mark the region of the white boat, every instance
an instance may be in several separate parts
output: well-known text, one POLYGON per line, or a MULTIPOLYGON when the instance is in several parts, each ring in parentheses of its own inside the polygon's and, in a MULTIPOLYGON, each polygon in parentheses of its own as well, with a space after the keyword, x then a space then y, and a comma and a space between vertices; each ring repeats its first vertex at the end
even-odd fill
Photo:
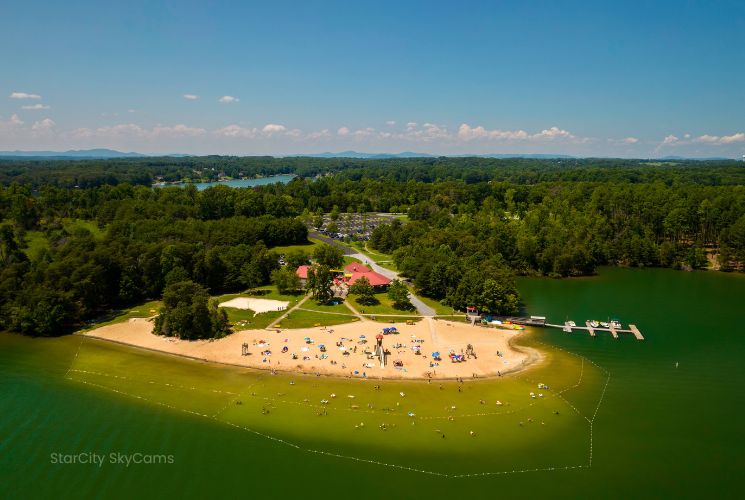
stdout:
POLYGON ((600 323, 598 321, 592 320, 588 322, 589 323, 591 327, 595 328, 599 327, 600 323))
POLYGON ((622 329, 622 325, 620 321, 616 320, 611 320, 610 325, 617 329, 622 329))
POLYGON ((568 321, 566 324, 571 327, 576 327, 576 323, 573 321, 568 321))

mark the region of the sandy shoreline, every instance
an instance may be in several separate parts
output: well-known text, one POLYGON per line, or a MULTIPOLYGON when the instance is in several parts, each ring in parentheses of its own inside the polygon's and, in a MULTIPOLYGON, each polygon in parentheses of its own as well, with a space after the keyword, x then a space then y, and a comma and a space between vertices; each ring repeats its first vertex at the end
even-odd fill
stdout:
POLYGON ((152 334, 153 321, 142 318, 133 318, 126 322, 106 326, 79 334, 85 336, 198 360, 267 370, 354 378, 421 379, 489 378, 514 373, 540 361, 543 357, 536 349, 512 345, 522 332, 481 327, 453 321, 426 319, 413 325, 396 324, 399 335, 384 335, 383 346, 390 351, 387 366, 381 367, 377 358, 371 360, 366 352, 374 351, 375 337, 388 324, 370 321, 363 321, 327 327, 273 330, 241 330, 219 340, 186 341, 152 334), (459 363, 450 362, 448 352, 465 353, 467 344, 472 344, 476 356, 459 363), (440 352, 442 360, 437 361, 432 358, 432 352, 440 352), (412 346, 420 346, 421 354, 415 354, 412 346), (242 355, 244 343, 248 346, 248 355, 242 355), (393 361, 401 361, 404 367, 396 368, 393 361), (321 344, 325 346, 325 353, 320 350, 321 344))

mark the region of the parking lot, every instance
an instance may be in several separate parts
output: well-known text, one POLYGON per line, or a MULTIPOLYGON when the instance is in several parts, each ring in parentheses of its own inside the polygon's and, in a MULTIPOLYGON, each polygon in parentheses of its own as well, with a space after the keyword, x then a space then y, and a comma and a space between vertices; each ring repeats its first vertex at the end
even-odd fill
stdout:
POLYGON ((315 217, 308 223, 309 229, 333 239, 340 240, 344 240, 351 239, 365 241, 369 240, 372 232, 375 228, 382 224, 390 223, 396 218, 396 214, 374 213, 341 213, 334 221, 329 213, 322 216, 322 223, 319 228, 315 225, 320 221, 315 217))

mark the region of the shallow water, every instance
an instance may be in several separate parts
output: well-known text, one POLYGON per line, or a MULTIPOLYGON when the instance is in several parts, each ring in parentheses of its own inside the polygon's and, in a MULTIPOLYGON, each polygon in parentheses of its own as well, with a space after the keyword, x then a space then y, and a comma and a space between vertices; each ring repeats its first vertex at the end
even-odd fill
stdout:
POLYGON ((227 180, 229 181, 195 183, 196 188, 201 191, 210 187, 221 185, 238 188, 272 184, 277 183, 287 184, 296 176, 292 175, 277 175, 273 176, 259 178, 239 179, 227 180))
POLYGON ((745 379, 742 363, 745 346, 740 316, 745 283, 743 276, 651 270, 604 269, 598 277, 573 280, 524 279, 519 283, 530 314, 545 314, 555 322, 613 316, 638 325, 648 340, 640 343, 628 335, 614 341, 607 332, 592 340, 587 333, 566 334, 558 330, 540 330, 524 341, 548 352, 546 363, 511 378, 465 383, 460 393, 456 383, 384 382, 378 391, 373 381, 277 376, 239 368, 217 367, 77 337, 34 339, 0 335, 0 495, 23 498, 46 495, 123 497, 137 493, 148 497, 177 492, 198 498, 210 494, 283 496, 428 497, 450 490, 472 495, 553 495, 584 498, 661 495, 734 497, 737 475, 744 465, 740 450, 744 435, 736 418, 745 407, 740 387, 745 379), (50 453, 67 453, 94 452, 109 457, 109 453, 173 455, 172 465, 50 464, 50 453), (549 383, 550 391, 537 390, 537 382, 549 383), (529 398, 529 392, 545 392, 544 398, 529 398), (592 424, 592 461, 590 465, 590 420, 592 424), (515 472, 553 467, 561 470, 515 472))

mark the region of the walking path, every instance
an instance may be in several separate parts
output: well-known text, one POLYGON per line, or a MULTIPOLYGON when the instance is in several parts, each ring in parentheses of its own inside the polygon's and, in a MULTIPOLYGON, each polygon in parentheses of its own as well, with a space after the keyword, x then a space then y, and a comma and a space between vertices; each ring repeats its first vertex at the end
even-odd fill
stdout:
MULTIPOLYGON (((308 236, 320 240, 328 244, 336 247, 342 249, 345 255, 356 259, 371 267, 374 271, 392 280, 400 278, 398 273, 390 269, 381 266, 373 259, 369 256, 338 241, 314 231, 311 231, 308 236)), ((421 316, 428 317, 432 317, 436 315, 436 311, 427 305, 412 293, 409 293, 409 299, 421 316)))
POLYGON ((367 319, 363 316, 363 315, 359 313, 355 307, 353 307, 349 300, 345 300, 344 303, 348 309, 350 309, 354 314, 356 316, 363 321, 367 319))
POLYGON ((300 306, 311 296, 307 295, 296 304, 296 305, 289 309, 287 311, 264 328, 267 329, 273 329, 274 325, 278 324, 291 313, 291 312, 301 308, 300 306))

